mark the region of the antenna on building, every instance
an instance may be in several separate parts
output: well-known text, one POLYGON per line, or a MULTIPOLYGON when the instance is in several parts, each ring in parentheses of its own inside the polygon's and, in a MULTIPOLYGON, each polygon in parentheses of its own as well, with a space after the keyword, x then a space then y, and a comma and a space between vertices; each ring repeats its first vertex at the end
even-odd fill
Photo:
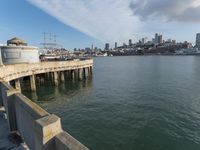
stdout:
POLYGON ((50 31, 49 36, 49 41, 51 44, 52 39, 52 35, 50 31))
POLYGON ((54 36, 54 42, 56 45, 56 37, 58 36, 54 35, 53 38, 54 36))
MULTIPOLYGON (((47 33, 45 32, 41 33, 43 34, 43 41, 44 39, 43 43, 46 43, 46 37, 47 33)), ((45 44, 43 45, 44 47, 45 49, 45 44)))
POLYGON ((59 45, 55 42, 57 42, 56 38, 57 36, 56 35, 51 33, 52 32, 46 33, 48 32, 44 32, 42 33, 43 35, 44 42, 43 43, 39 43, 44 47, 42 48, 46 51, 51 51, 55 50, 58 46, 59 45))

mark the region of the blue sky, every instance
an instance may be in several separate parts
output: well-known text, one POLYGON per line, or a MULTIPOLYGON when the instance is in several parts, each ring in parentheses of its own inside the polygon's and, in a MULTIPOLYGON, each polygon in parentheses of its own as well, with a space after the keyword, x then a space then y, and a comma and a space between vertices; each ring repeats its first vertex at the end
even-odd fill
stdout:
POLYGON ((43 42, 43 37, 42 33, 45 32, 51 32, 56 34, 58 43, 62 45, 67 48, 72 49, 75 47, 79 48, 89 46, 93 43, 97 45, 102 45, 101 43, 93 38, 74 29, 64 24, 48 14, 24 0, 1 0, 0 3, 0 19, 1 17, 0 26, 0 43, 6 43, 7 40, 11 38, 16 36, 21 38, 23 39, 31 45, 41 46, 40 45, 40 43, 43 42))
POLYGON ((129 40, 130 39, 137 40, 146 36, 151 39, 156 32, 161 33, 165 39, 171 38, 181 42, 185 40, 195 43, 195 34, 200 31, 200 0, 91 0, 14 0, 0 0, 0 43, 6 43, 7 40, 15 36, 21 37, 31 45, 41 46, 39 45, 43 40, 42 32, 52 32, 58 36, 57 41, 67 49, 90 47, 92 43, 103 48, 105 42, 109 42, 113 45, 116 40, 120 44, 129 40))

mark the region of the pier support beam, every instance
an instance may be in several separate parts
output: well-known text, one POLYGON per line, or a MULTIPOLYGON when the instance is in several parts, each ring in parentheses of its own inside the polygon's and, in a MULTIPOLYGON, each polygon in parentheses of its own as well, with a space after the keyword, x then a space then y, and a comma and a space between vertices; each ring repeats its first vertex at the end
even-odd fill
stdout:
POLYGON ((35 79, 35 75, 31 75, 30 78, 31 91, 36 91, 36 84, 35 79))
POLYGON ((82 80, 83 74, 83 69, 82 68, 78 70, 78 75, 79 73, 78 78, 80 80, 82 80))
POLYGON ((58 72, 56 70, 54 73, 54 83, 57 87, 58 85, 58 72))
POLYGON ((50 72, 50 80, 54 85, 54 72, 50 72))
POLYGON ((64 71, 65 79, 66 80, 71 78, 71 74, 69 73, 72 71, 68 70, 66 71, 64 71))
POLYGON ((40 81, 40 85, 44 85, 45 83, 45 75, 43 74, 39 76, 40 81))
POLYGON ((21 88, 20 79, 15 79, 15 87, 21 94, 21 88))
POLYGON ((60 72, 61 76, 61 82, 64 83, 65 81, 65 76, 64 71, 62 71, 60 72))
POLYGON ((75 71, 73 70, 71 70, 71 76, 72 80, 75 80, 75 71))
POLYGON ((79 74, 78 69, 76 69, 75 71, 74 69, 75 75, 75 80, 78 80, 79 74))
POLYGON ((84 68, 84 79, 87 79, 88 77, 88 68, 84 68))
POLYGON ((90 68, 90 74, 93 75, 93 67, 92 66, 88 68, 90 68))
POLYGON ((45 73, 47 74, 47 78, 50 79, 51 77, 51 73, 49 72, 45 73))

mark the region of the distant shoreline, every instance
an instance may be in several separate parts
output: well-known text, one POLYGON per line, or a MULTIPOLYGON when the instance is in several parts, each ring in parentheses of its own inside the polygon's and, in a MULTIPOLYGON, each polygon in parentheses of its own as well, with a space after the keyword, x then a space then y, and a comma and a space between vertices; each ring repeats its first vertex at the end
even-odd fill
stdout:
POLYGON ((138 55, 120 55, 106 56, 96 56, 93 58, 98 57, 115 57, 118 56, 116 57, 125 56, 200 56, 200 54, 140 54, 142 55, 136 54, 138 55))

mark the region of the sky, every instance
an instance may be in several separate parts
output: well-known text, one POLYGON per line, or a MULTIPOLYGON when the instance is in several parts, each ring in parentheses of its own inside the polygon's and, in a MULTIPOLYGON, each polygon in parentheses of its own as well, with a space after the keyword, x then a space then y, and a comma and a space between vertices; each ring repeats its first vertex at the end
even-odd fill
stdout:
POLYGON ((43 41, 43 37, 42 33, 46 32, 58 35, 57 36, 57 42, 64 47, 68 49, 89 47, 92 45, 104 48, 104 43, 108 42, 113 46, 116 41, 118 44, 127 43, 129 38, 136 41, 143 37, 148 37, 150 41, 152 39, 155 33, 163 34, 163 38, 166 39, 170 38, 179 41, 184 41, 186 40, 195 44, 195 37, 196 33, 200 32, 200 0, 0 0, 0 43, 5 43, 9 39, 16 36, 21 38, 28 42, 30 45, 39 46, 43 41))

